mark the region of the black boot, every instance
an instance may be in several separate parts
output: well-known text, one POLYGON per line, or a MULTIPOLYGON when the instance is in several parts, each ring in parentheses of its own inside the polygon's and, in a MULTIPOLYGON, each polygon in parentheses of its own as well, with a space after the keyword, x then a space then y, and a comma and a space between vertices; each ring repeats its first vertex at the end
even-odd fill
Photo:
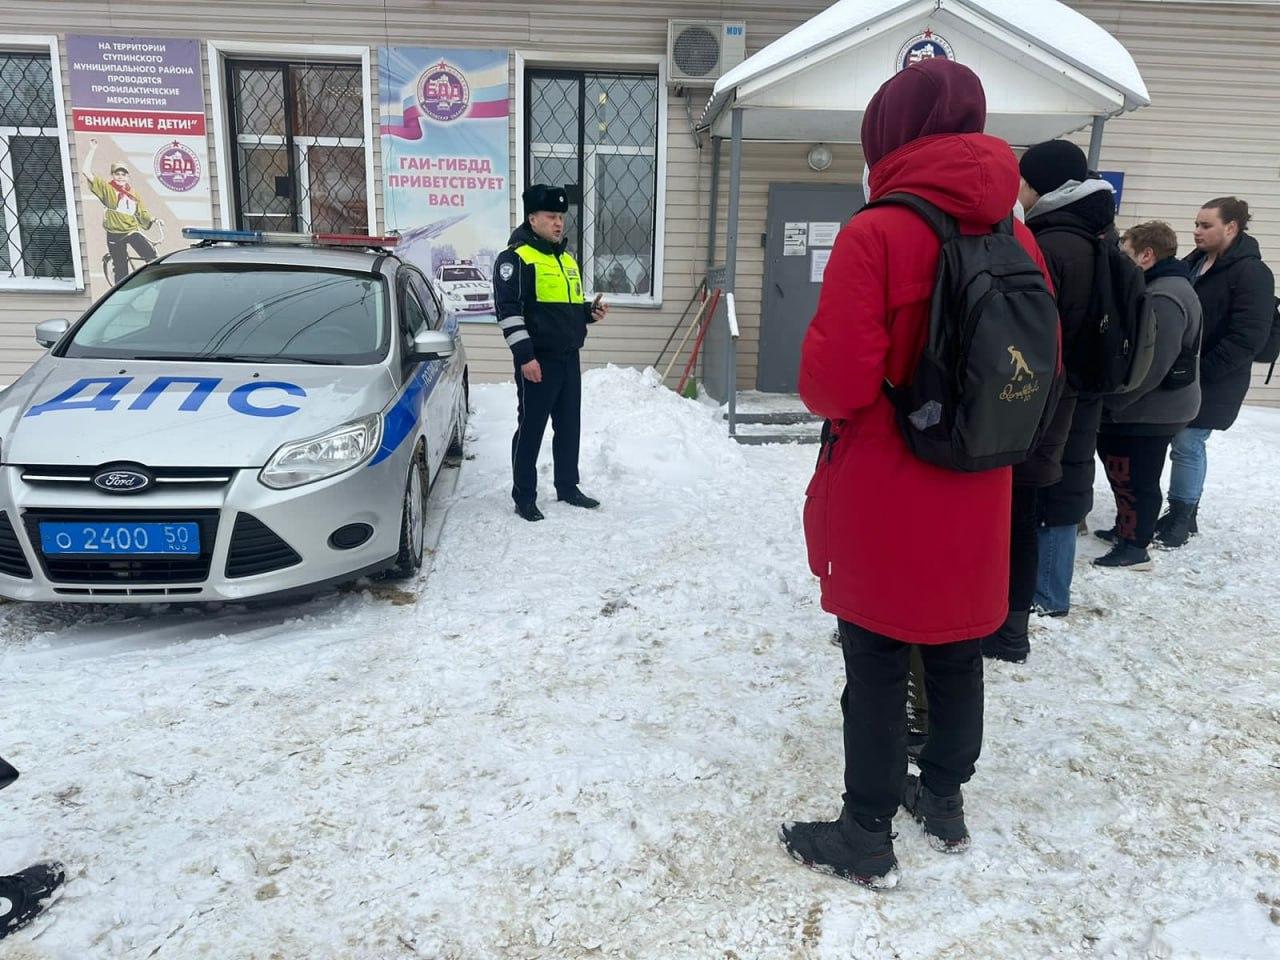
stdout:
POLYGON ((543 520, 544 516, 534 502, 527 503, 516 503, 515 510, 518 515, 527 521, 534 522, 543 520))
POLYGON ((1192 505, 1188 528, 1190 536, 1194 536, 1199 533, 1198 522, 1198 502, 1192 505))
POLYGON ((888 826, 881 830, 868 830, 843 811, 840 819, 833 822, 787 822, 782 824, 779 831, 780 840, 792 859, 818 872, 872 888, 889 889, 897 885, 899 875, 892 842, 893 836, 888 826))
POLYGON ((0 877, 0 939, 26 926, 48 906, 52 895, 65 881, 65 870, 62 864, 52 861, 35 864, 11 876, 0 877))
POLYGON ((1024 663, 1029 655, 1029 643, 1028 630, 1030 611, 1010 611, 1004 624, 993 634, 981 640, 982 653, 984 657, 1016 663, 1024 663))
POLYGON ((1147 550, 1139 547, 1128 541, 1121 540, 1116 542, 1110 551, 1105 555, 1092 561, 1094 566, 1105 568, 1123 568, 1132 570, 1143 571, 1152 569, 1153 565, 1151 558, 1147 550))
POLYGON ((915 776, 908 774, 904 779, 902 805, 923 826, 930 846, 941 852, 952 854, 966 852, 970 845, 970 835, 964 822, 962 793, 949 797, 940 797, 934 794, 915 776))
POLYGON ((577 487, 557 494, 557 499, 572 506, 587 509, 594 509, 600 506, 599 501, 582 493, 577 487))
POLYGON ((1167 513, 1158 520, 1155 538, 1162 546, 1169 548, 1179 548, 1186 544, 1192 532, 1197 504, 1169 500, 1167 513))

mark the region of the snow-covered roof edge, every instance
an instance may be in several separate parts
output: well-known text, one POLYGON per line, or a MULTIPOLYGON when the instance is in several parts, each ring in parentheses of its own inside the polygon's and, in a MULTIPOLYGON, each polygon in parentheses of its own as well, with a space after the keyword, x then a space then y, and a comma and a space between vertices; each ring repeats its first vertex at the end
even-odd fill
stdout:
MULTIPOLYGON (((1110 86, 1125 96, 1127 110, 1150 104, 1149 93, 1131 54, 1117 39, 1088 17, 1056 0, 935 0, 935 10, 944 6, 965 7, 1012 32, 1110 86)), ((840 0, 742 62, 718 80, 704 110, 699 126, 708 127, 741 85, 769 71, 793 61, 880 20, 918 4, 918 0, 840 0)))

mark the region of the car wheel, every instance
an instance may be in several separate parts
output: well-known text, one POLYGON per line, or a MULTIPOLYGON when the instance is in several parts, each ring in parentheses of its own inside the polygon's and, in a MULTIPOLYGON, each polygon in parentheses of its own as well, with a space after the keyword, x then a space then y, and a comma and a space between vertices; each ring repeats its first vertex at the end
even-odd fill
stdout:
POLYGON ((402 504, 402 518, 399 549, 392 575, 404 578, 412 577, 421 569, 423 558, 426 530, 426 497, 427 485, 425 471, 425 456, 415 456, 409 467, 402 504))
POLYGON ((464 454, 464 441, 469 411, 469 386, 465 378, 464 380, 461 407, 456 416, 454 430, 446 454, 451 458, 462 458, 464 454))

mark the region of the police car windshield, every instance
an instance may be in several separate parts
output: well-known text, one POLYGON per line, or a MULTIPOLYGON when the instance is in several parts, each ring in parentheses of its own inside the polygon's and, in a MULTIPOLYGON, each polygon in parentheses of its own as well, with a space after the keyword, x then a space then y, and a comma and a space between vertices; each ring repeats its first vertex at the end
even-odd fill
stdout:
POLYGON ((377 275, 283 266, 206 265, 160 265, 141 271, 104 299, 79 327, 61 355, 76 358, 190 360, 283 363, 366 364, 379 362, 387 354, 388 338, 385 284, 377 275))
POLYGON ((472 267, 443 267, 441 273, 441 280, 446 281, 466 281, 470 280, 483 281, 485 278, 478 268, 472 267))

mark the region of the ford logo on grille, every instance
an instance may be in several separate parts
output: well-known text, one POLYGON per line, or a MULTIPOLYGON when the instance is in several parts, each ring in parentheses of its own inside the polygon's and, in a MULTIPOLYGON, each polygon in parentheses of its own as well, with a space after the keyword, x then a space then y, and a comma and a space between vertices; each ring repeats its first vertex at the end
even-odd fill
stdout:
POLYGON ((134 494, 142 492, 150 488, 154 481, 152 476, 142 468, 132 467, 109 466, 101 468, 93 474, 92 483, 105 492, 116 494, 134 494))

